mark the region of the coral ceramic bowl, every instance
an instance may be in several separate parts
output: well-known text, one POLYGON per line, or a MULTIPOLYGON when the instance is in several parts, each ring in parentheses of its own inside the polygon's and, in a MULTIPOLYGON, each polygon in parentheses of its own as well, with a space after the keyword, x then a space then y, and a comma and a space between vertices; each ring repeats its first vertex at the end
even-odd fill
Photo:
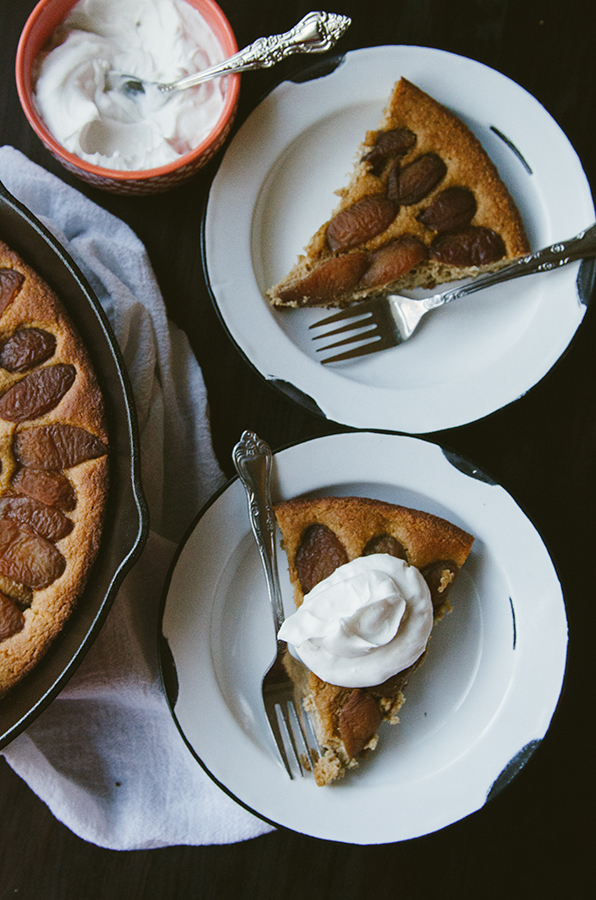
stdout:
MULTIPOLYGON (((146 194, 166 191, 192 176, 210 160, 221 147, 230 131, 238 103, 240 80, 239 75, 228 75, 224 107, 217 122, 207 137, 191 151, 164 166, 143 170, 127 171, 105 168, 91 164, 66 150, 50 132, 39 115, 35 104, 33 78, 35 59, 78 0, 40 0, 29 17, 22 32, 16 55, 16 83, 21 105, 32 128, 50 153, 71 173, 98 188, 120 194, 146 194)), ((224 59, 237 51, 237 42, 229 22, 220 8, 213 0, 185 0, 199 11, 211 29, 221 47, 224 59)))

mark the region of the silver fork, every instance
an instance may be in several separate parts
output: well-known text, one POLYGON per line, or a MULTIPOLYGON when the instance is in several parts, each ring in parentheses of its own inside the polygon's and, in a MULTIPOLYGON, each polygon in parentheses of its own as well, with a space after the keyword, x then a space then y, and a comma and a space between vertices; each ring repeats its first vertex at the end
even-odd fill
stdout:
POLYGON ((324 333, 314 335, 313 340, 318 340, 353 332, 348 336, 316 349, 321 352, 363 341, 367 342, 324 359, 323 364, 351 359, 400 345, 411 338, 425 314, 452 301, 497 284, 522 276, 546 271, 563 266, 578 259, 596 256, 596 224, 566 242, 559 242, 516 260, 494 272, 482 275, 461 286, 424 299, 413 299, 393 294, 378 296, 350 306, 309 326, 311 329, 346 322, 324 333))
POLYGON ((270 494, 270 480, 272 465, 272 452, 266 442, 250 431, 244 431, 233 451, 234 465, 247 494, 250 523, 259 551, 265 575, 274 620, 276 639, 276 657, 263 678, 262 693, 266 713, 280 755, 289 777, 293 778, 292 766, 286 749, 291 750, 295 769, 303 776, 305 768, 313 768, 316 758, 316 739, 299 700, 295 700, 295 687, 282 662, 288 645, 276 637, 284 620, 283 605, 277 567, 276 548, 276 521, 270 494), (284 742, 284 732, 288 738, 284 742))

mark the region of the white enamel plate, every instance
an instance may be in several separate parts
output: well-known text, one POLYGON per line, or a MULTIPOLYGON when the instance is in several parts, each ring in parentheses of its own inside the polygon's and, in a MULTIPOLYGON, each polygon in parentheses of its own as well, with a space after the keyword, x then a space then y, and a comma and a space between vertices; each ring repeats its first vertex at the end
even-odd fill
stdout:
POLYGON ((478 135, 519 206, 533 250, 569 238, 594 222, 594 211, 589 184, 577 156, 561 129, 535 98, 505 76, 477 62, 436 49, 408 46, 385 46, 349 52, 332 73, 300 83, 282 82, 253 112, 232 141, 212 185, 204 223, 203 250, 208 279, 216 307, 235 344, 265 379, 331 420, 355 427, 421 433, 452 427, 481 418, 521 396, 544 376, 564 351, 581 322, 585 309, 575 287, 580 263, 549 273, 519 279, 457 302, 430 315, 409 344, 349 362, 324 366, 319 362, 309 325, 326 314, 324 310, 271 310, 263 293, 289 270, 307 242, 339 202, 334 191, 345 185, 366 130, 375 128, 395 82, 403 75, 455 112, 478 135))
MULTIPOLYGON (((432 443, 410 437, 364 432, 329 436, 302 443, 275 454, 275 500, 303 495, 356 495, 374 497, 439 514, 476 536, 472 551, 450 596, 454 611, 435 626, 426 661, 409 683, 399 726, 381 725, 379 747, 340 782, 320 789, 310 776, 291 781, 279 762, 263 709, 259 686, 274 652, 273 624, 258 552, 250 529, 245 493, 238 479, 232 480, 203 512, 178 554, 167 590, 162 628, 170 653, 164 653, 164 673, 175 667, 178 689, 170 691, 173 715, 192 752, 213 779, 249 810, 268 821, 308 835, 336 841, 367 844, 405 840, 438 830, 477 810, 518 771, 545 734, 558 701, 565 669, 567 625, 560 585, 547 551, 535 529, 507 492, 432 443)), ((286 609, 293 609, 283 550, 278 558, 286 609)))

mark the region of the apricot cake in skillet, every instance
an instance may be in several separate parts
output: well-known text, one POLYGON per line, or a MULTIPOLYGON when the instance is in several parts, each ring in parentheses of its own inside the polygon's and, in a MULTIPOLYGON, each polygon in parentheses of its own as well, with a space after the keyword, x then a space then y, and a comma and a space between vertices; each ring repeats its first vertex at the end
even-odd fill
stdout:
POLYGON ((108 472, 108 444, 102 395, 86 349, 66 311, 51 289, 18 255, 0 241, 0 697, 36 665, 60 631, 82 591, 98 551, 107 492, 108 472))
MULTIPOLYGON (((294 499, 275 506, 298 612, 287 619, 279 634, 293 646, 292 637, 298 633, 294 627, 284 634, 284 630, 309 602, 307 634, 330 635, 329 619, 320 608, 321 594, 315 597, 317 584, 321 588, 368 556, 373 569, 385 570, 391 563, 406 576, 395 595, 408 595, 408 583, 415 586, 421 603, 428 603, 429 624, 417 649, 402 659, 401 668, 391 669, 392 660, 374 664, 361 678, 357 667, 366 666, 383 641, 377 636, 386 624, 388 604, 393 598, 373 592, 365 621, 359 609, 352 618, 343 608, 331 653, 346 653, 350 671, 342 671, 341 685, 333 683, 324 675, 340 671, 323 641, 305 641, 286 655, 286 666, 311 717, 322 753, 314 768, 315 781, 322 786, 342 777, 347 769, 356 767, 361 754, 376 747, 380 722, 397 723, 407 681, 425 657, 427 639, 433 624, 451 609, 448 593, 473 544, 473 537, 444 519, 422 511, 372 499, 353 497, 330 497, 310 499, 294 499), (359 656, 353 641, 364 645, 363 636, 371 641, 359 656), (373 613, 376 636, 365 633, 373 613), (337 651, 338 639, 350 649, 337 651), (309 666, 322 668, 318 675, 309 666), (304 652, 311 643, 309 654, 304 652)), ((413 615, 410 606, 406 606, 395 636, 387 635, 387 646, 394 646, 413 615)), ((329 607, 335 602, 327 595, 322 601, 329 607)), ((346 590, 346 580, 339 589, 346 590)))
POLYGON ((280 307, 344 306, 378 292, 395 292, 465 278, 495 269, 530 250, 520 214, 498 171, 471 130, 449 110, 403 77, 396 85, 377 130, 368 132, 359 152, 351 179, 345 188, 337 192, 342 199, 329 220, 314 235, 290 272, 267 292, 272 305, 280 307))

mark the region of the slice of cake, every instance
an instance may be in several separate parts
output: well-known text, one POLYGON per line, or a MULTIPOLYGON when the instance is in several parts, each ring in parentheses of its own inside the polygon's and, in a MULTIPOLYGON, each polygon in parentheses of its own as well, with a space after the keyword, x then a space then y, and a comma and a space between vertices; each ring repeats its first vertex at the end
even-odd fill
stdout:
POLYGON ((272 304, 279 307, 344 306, 378 292, 401 291, 476 276, 530 251, 520 214, 497 170, 472 132, 450 111, 403 77, 396 85, 377 130, 366 133, 350 182, 339 194, 341 199, 332 216, 314 235, 288 275, 266 292, 272 304))
MULTIPOLYGON (((431 617, 435 622, 450 610, 449 590, 469 553, 474 539, 463 530, 443 519, 424 512, 372 499, 352 497, 328 497, 312 499, 296 499, 280 503, 275 509, 287 558, 297 608, 301 607, 306 595, 342 566, 362 557, 382 554, 406 562, 401 564, 411 576, 423 580, 428 589, 431 617)), ((380 683, 357 687, 337 685, 319 677, 293 655, 287 654, 286 665, 311 716, 322 753, 315 766, 314 773, 317 784, 324 785, 341 777, 347 769, 357 766, 359 757, 376 746, 379 726, 383 720, 398 723, 397 713, 404 701, 403 691, 412 673, 422 662, 426 652, 424 648, 419 656, 404 669, 393 672, 380 683)), ((380 609, 378 602, 372 605, 376 615, 380 609)))

